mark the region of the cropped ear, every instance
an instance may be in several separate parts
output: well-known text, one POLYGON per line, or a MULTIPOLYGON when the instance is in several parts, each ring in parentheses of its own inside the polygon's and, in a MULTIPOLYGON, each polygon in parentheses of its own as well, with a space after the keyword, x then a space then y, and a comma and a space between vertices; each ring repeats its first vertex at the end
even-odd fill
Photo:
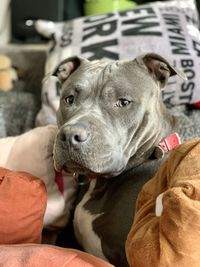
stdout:
POLYGON ((187 80, 187 78, 185 74, 180 70, 174 67, 164 58, 157 54, 153 53, 148 53, 142 57, 143 62, 146 66, 150 74, 153 75, 154 78, 160 82, 161 88, 163 88, 166 84, 170 76, 177 75, 181 78, 185 80, 187 80))
POLYGON ((79 68, 79 67, 83 61, 87 61, 87 59, 81 57, 75 56, 77 57, 71 57, 64 60, 58 65, 53 73, 54 76, 57 76, 61 83, 63 83, 75 70, 79 68))

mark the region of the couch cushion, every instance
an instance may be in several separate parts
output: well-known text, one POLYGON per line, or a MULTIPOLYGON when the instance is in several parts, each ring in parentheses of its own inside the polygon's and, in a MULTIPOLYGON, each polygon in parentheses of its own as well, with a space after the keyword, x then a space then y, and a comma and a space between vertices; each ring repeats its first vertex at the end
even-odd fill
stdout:
POLYGON ((19 172, 11 171, 7 169, 0 167, 0 220, 1 224, 0 231, 0 244, 4 244, 35 243, 41 243, 41 235, 43 224, 43 218, 46 207, 47 196, 45 187, 42 181, 38 178, 27 173, 23 172, 19 172))

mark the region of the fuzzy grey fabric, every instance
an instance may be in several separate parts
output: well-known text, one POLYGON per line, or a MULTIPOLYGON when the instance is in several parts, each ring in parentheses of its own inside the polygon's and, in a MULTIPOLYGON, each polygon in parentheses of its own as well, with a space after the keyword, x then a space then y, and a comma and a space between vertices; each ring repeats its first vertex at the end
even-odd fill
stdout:
POLYGON ((183 142, 192 138, 196 137, 200 137, 200 109, 195 109, 190 106, 184 105, 180 105, 182 106, 176 106, 170 109, 170 111, 172 114, 176 116, 178 123, 178 132, 180 136, 182 142, 183 142))
POLYGON ((3 109, 0 105, 0 138, 3 137, 7 136, 7 134, 5 122, 3 115, 3 109))
POLYGON ((12 65, 16 67, 23 73, 23 77, 15 82, 11 91, 5 92, 0 91, 0 137, 11 136, 18 135, 25 132, 30 129, 35 127, 35 119, 36 115, 40 108, 41 104, 41 81, 44 75, 44 66, 46 58, 46 54, 45 50, 39 50, 16 45, 9 45, 6 47, 0 47, 0 54, 4 54, 10 57, 12 62, 12 65))
POLYGON ((33 94, 19 91, 20 92, 12 90, 8 92, 1 92, 0 95, 0 137, 11 136, 15 136, 27 131, 28 130, 34 128, 34 123, 36 114, 39 108, 36 98, 33 94))

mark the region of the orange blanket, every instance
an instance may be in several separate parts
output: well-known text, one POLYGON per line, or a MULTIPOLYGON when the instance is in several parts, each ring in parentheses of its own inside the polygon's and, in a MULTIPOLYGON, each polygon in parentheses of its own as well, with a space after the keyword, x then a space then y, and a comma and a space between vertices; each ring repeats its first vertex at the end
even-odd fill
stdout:
POLYGON ((144 186, 138 197, 135 217, 133 225, 126 242, 126 251, 128 260, 131 267, 199 267, 200 265, 200 139, 193 139, 175 148, 168 159, 161 167, 157 174, 148 182, 144 186))

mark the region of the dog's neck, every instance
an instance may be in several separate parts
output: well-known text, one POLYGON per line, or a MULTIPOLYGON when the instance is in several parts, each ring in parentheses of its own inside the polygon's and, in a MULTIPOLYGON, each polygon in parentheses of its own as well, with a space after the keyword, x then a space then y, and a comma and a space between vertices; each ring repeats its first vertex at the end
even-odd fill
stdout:
POLYGON ((162 104, 163 112, 160 112, 159 116, 161 117, 158 120, 160 123, 157 128, 158 130, 152 138, 152 140, 148 141, 141 146, 138 150, 130 159, 127 165, 126 171, 127 170, 131 169, 147 161, 157 160, 162 161, 165 157, 166 151, 159 150, 159 144, 169 136, 173 133, 177 131, 177 122, 174 116, 173 116, 167 111, 165 107, 163 107, 163 102, 162 104))
MULTIPOLYGON (((180 144, 180 140, 178 135, 176 134, 178 133, 173 133, 168 136, 162 140, 159 144, 146 152, 143 157, 141 157, 138 161, 134 161, 134 163, 129 165, 123 173, 116 177, 113 177, 109 179, 104 177, 97 177, 96 180, 95 190, 93 191, 92 196, 99 197, 103 196, 102 195, 106 190, 108 184, 116 183, 117 182, 122 183, 119 181, 123 181, 125 176, 129 177, 131 172, 131 176, 136 175, 145 169, 148 169, 148 174, 149 178, 156 172, 162 162, 169 154, 170 150, 174 148, 176 145, 180 144), (153 155, 152 150, 154 150, 158 148, 159 147, 164 151, 163 156, 158 158, 153 155), (167 144, 167 148, 165 147, 167 144)), ((87 178, 86 179, 88 182, 87 178)))

